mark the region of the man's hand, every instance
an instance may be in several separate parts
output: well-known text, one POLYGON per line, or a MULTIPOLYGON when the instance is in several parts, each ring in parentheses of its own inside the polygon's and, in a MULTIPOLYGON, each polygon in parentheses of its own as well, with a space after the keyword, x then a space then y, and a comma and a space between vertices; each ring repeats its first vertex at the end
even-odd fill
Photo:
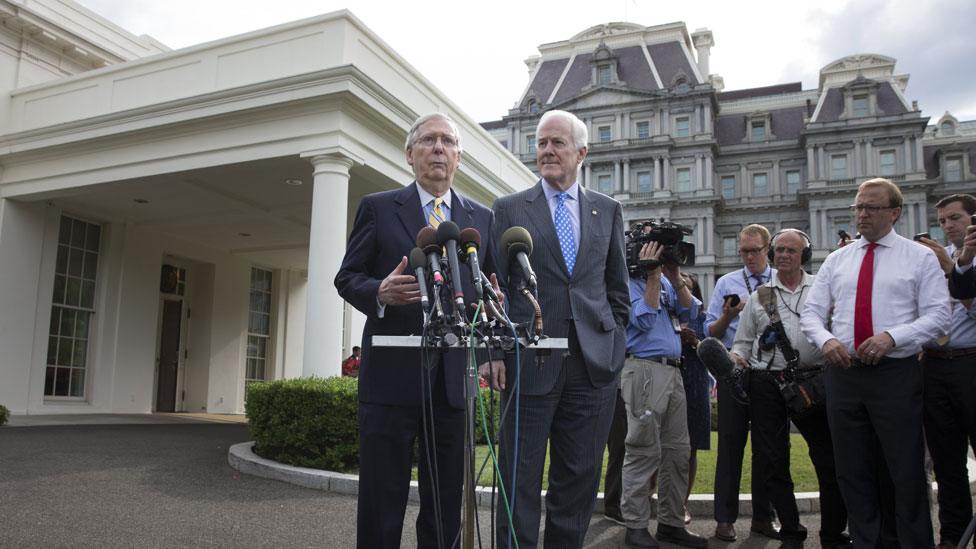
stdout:
POLYGON ((501 390, 505 389, 505 362, 502 360, 491 360, 493 361, 484 363, 479 366, 479 373, 480 377, 486 380, 491 388, 495 390, 501 390))
MULTIPOLYGON (((663 251, 663 247, 659 242, 651 241, 644 244, 641 249, 639 255, 639 261, 660 261, 660 256, 663 251)), ((655 267, 647 270, 647 276, 650 277, 652 276, 659 277, 661 273, 661 266, 660 263, 655 267)))
POLYGON ((733 360, 737 367, 744 369, 749 368, 749 364, 745 359, 736 353, 730 351, 729 356, 733 360))
POLYGON ((822 351, 826 359, 831 365, 844 368, 847 368, 851 366, 850 358, 845 347, 836 338, 832 338, 823 344, 822 351))
POLYGON ((735 307, 730 306, 730 302, 728 300, 724 301, 722 311, 722 316, 727 318, 729 320, 733 319, 738 316, 745 307, 746 301, 740 298, 739 302, 735 307))
POLYGON ((970 265, 976 256, 976 225, 970 225, 967 228, 962 251, 957 263, 961 266, 970 265))
POLYGON ((918 240, 919 243, 933 250, 939 262, 942 269, 946 274, 950 273, 954 267, 952 259, 944 247, 936 241, 932 239, 923 237, 918 240))
POLYGON ((869 365, 876 365, 894 346, 894 341, 886 331, 882 333, 875 335, 863 341, 856 351, 857 356, 865 363, 869 365))
POLYGON ((419 285, 415 277, 416 276, 403 274, 408 264, 408 259, 404 256, 401 261, 387 277, 381 282, 377 296, 378 301, 383 305, 404 305, 420 302, 420 297, 419 285))
POLYGON ((504 305, 505 301, 505 296, 501 290, 497 280, 496 274, 492 273, 489 278, 492 287, 498 297, 499 303, 500 305, 504 305))
POLYGON ((681 326, 680 337, 683 346, 686 346, 693 349, 696 349, 699 343, 699 340, 695 331, 687 326, 681 326))

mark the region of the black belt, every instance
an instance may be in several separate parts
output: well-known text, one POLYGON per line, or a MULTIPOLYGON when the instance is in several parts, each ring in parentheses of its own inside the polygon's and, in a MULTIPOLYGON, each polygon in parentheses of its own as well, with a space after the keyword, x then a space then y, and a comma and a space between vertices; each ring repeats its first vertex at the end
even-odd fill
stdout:
POLYGON ((676 358, 678 359, 662 356, 653 356, 645 357, 633 355, 628 353, 626 358, 630 358, 644 360, 659 362, 664 364, 678 368, 682 367, 682 358, 676 358))
POLYGON ((912 356, 906 357, 883 357, 879 359, 878 363, 874 364, 868 364, 855 356, 851 356, 851 367, 858 368, 867 368, 884 365, 889 363, 901 361, 913 358, 912 356))
POLYGON ((961 358, 976 356, 976 347, 971 347, 967 348, 958 348, 938 349, 926 348, 924 351, 926 358, 934 358, 946 360, 953 360, 961 358))

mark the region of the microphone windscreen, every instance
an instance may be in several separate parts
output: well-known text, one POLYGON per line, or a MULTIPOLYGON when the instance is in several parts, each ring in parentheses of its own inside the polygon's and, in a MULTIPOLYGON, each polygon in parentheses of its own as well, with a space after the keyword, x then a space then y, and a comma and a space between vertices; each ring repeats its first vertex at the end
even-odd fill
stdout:
POLYGON ((719 381, 727 378, 731 376, 735 367, 733 361, 724 345, 719 339, 712 337, 708 337, 699 342, 697 350, 697 354, 702 362, 711 374, 719 381))
POLYGON ((513 226, 506 230, 502 235, 500 241, 502 248, 506 250, 508 255, 510 256, 521 251, 530 256, 533 249, 533 244, 531 235, 524 227, 518 226, 513 226))
POLYGON ((438 243, 444 245, 449 240, 457 241, 459 239, 460 231, 458 227, 454 222, 449 221, 445 221, 440 223, 436 230, 438 243))
POLYGON ((414 247, 409 254, 409 267, 412 272, 419 268, 425 268, 427 259, 426 255, 422 249, 418 247, 414 247))
POLYGON ((423 250, 425 250, 432 245, 437 245, 437 233, 435 229, 425 225, 418 233, 416 239, 416 245, 423 250))
POLYGON ((480 233, 474 228, 469 227, 461 230, 459 240, 462 245, 466 247, 473 244, 476 248, 480 247, 480 233))

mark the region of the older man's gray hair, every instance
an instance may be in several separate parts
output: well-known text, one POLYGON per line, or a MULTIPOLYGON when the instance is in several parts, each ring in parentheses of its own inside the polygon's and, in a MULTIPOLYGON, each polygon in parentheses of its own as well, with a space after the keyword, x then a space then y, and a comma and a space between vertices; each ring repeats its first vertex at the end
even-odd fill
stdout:
POLYGON ((438 119, 445 121, 451 128, 457 145, 457 149, 459 153, 463 151, 461 140, 461 136, 457 125, 449 115, 435 112, 422 116, 415 121, 408 132, 405 143, 405 151, 412 148, 418 136, 419 129, 422 125, 431 120, 438 119))
POLYGON ((585 123, 573 114, 567 111, 557 110, 551 110, 544 113, 540 119, 537 128, 542 126, 549 118, 560 118, 569 121, 575 148, 579 149, 587 147, 588 139, 588 131, 585 123))

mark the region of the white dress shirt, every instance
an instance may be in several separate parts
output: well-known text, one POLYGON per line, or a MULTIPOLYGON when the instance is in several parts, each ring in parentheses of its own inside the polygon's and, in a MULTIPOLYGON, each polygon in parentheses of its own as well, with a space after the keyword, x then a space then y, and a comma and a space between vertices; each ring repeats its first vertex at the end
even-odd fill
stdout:
MULTIPOLYGON (((892 230, 877 242, 875 250, 872 292, 872 322, 874 336, 888 331, 896 346, 886 356, 897 358, 908 357, 918 353, 925 343, 948 333, 950 319, 949 296, 944 274, 934 253, 931 249, 898 235, 892 230)), ((857 286, 862 261, 869 243, 864 237, 831 253, 818 272, 801 317, 801 327, 804 333, 817 348, 821 349, 828 340, 836 337, 854 356, 854 314, 857 286), (831 332, 826 327, 828 320, 832 321, 831 332)))

